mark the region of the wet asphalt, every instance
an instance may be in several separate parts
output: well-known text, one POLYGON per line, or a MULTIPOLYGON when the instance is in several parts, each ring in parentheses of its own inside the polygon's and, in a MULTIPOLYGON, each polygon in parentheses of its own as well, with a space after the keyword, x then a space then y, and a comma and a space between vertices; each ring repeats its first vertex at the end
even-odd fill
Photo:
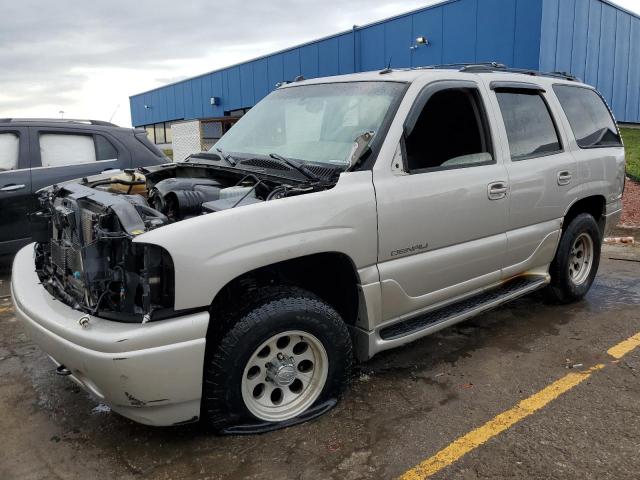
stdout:
POLYGON ((292 428, 262 435, 237 437, 214 437, 195 425, 166 428, 145 427, 120 417, 63 377, 57 377, 47 356, 24 335, 11 310, 8 288, 10 258, 0 261, 0 479, 182 479, 375 479, 394 478, 455 440, 570 372, 603 363, 607 366, 567 393, 432 477, 442 479, 520 478, 577 479, 636 479, 640 477, 640 348, 615 363, 606 353, 607 349, 640 331, 640 247, 606 248, 596 282, 585 300, 569 306, 546 305, 537 293, 399 349, 386 352, 357 367, 350 390, 336 408, 320 419, 292 428))

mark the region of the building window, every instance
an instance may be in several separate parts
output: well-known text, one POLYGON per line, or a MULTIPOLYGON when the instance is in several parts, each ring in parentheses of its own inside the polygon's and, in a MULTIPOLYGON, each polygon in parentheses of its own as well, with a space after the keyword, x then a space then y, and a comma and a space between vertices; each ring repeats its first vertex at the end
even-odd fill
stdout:
POLYGON ((154 127, 153 125, 149 125, 144 127, 147 132, 147 136, 150 142, 155 143, 155 132, 154 127))

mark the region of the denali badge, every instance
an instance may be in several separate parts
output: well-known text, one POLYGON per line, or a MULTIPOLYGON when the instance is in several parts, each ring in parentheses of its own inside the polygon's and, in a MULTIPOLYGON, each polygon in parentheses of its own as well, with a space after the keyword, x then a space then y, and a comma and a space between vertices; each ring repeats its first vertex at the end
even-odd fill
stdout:
POLYGON ((392 257, 414 252, 420 250, 424 250, 428 248, 428 244, 429 243, 425 242, 422 244, 420 244, 409 247, 396 250, 392 251, 391 252, 390 254, 392 257))

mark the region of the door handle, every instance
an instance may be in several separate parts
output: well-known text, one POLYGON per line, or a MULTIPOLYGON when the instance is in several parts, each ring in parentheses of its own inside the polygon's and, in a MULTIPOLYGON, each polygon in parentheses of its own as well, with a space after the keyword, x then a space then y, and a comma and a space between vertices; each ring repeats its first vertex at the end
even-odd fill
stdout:
POLYGON ((1 188, 0 189, 1 192, 11 192, 20 190, 26 188, 26 185, 22 184, 8 184, 10 185, 6 185, 1 188))
POLYGON ((498 182, 493 182, 488 185, 488 198, 491 200, 498 200, 506 197, 508 190, 508 184, 502 180, 498 182))
POLYGON ((567 185, 571 182, 572 178, 572 175, 570 171, 559 171, 557 175, 557 181, 558 185, 567 185))

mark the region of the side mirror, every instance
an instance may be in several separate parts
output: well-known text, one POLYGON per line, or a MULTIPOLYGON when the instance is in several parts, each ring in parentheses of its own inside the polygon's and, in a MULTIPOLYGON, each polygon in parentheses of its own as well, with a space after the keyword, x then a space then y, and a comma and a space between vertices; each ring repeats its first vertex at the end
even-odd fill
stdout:
POLYGON ((353 168, 366 155, 371 151, 370 144, 373 138, 374 138, 375 132, 371 131, 367 131, 359 135, 354 141, 350 154, 348 158, 348 170, 353 168))

